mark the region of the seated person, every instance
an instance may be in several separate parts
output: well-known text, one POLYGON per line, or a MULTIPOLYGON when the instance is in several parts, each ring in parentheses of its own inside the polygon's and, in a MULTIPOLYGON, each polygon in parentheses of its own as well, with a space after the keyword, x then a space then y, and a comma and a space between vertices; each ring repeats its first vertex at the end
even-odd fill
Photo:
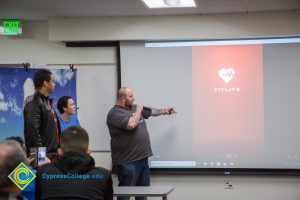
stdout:
POLYGON ((64 130, 61 135, 61 146, 58 151, 58 153, 61 157, 61 159, 55 161, 54 163, 46 164, 39 168, 37 172, 36 185, 36 196, 37 200, 55 200, 59 199, 86 200, 113 200, 113 193, 112 180, 110 172, 104 168, 96 167, 94 159, 89 155, 90 151, 88 148, 89 142, 88 134, 85 129, 78 126, 71 126, 64 130))
POLYGON ((23 200, 24 198, 20 195, 21 191, 16 184, 12 182, 8 177, 11 172, 22 162, 28 166, 27 160, 25 152, 19 144, 19 143, 13 140, 7 140, 0 142, 0 200, 23 200))
MULTIPOLYGON (((27 199, 28 200, 35 200, 35 180, 33 180, 22 190, 21 195, 27 199)), ((26 151, 26 149, 24 141, 21 137, 17 136, 12 136, 5 139, 6 140, 13 140, 19 143, 25 153, 26 151)), ((31 157, 26 160, 29 162, 29 166, 28 166, 33 173, 36 174, 36 171, 31 164, 32 164, 33 158, 32 159, 31 157)), ((43 164, 48 163, 50 163, 50 161, 46 156, 43 164)), ((34 167, 36 167, 35 165, 34 167)))
MULTIPOLYGON (((30 182, 30 184, 25 187, 23 191, 22 189, 21 195, 29 200, 35 200, 35 180, 34 180, 30 182)), ((24 151, 25 152, 26 152, 25 148, 25 144, 24 141, 21 137, 17 136, 12 136, 5 139, 6 140, 13 140, 19 143, 24 151)), ((36 173, 36 169, 35 171, 34 169, 30 167, 31 171, 34 173, 36 173)), ((27 161, 30 162, 30 160, 27 161)))
POLYGON ((71 96, 64 96, 60 97, 57 103, 57 107, 60 113, 59 120, 61 131, 70 126, 80 126, 80 125, 79 121, 75 115, 76 111, 76 107, 74 102, 71 96))

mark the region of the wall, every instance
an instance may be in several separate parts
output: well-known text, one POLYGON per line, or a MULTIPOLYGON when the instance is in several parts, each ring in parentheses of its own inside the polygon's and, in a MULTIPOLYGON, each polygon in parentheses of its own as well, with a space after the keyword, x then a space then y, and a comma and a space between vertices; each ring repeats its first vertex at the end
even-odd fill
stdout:
POLYGON ((115 64, 115 54, 113 48, 97 48, 99 49, 91 48, 66 48, 64 43, 60 41, 58 42, 53 42, 49 41, 49 35, 48 22, 44 21, 26 22, 26 20, 23 24, 23 34, 20 36, 0 36, 0 53, 1 51, 0 62, 3 63, 16 63, 31 62, 36 68, 38 65, 49 64, 88 64, 92 63, 105 64, 115 64))
POLYGON ((225 38, 248 37, 286 35, 299 35, 300 31, 299 20, 300 22, 300 12, 269 12, 267 13, 229 14, 209 15, 175 16, 122 17, 101 17, 79 18, 61 18, 49 20, 49 39, 54 41, 75 40, 138 40, 187 39, 216 39, 225 38))
MULTIPOLYGON (((0 37, 0 63, 12 63, 30 61, 36 64, 41 63, 68 63, 85 62, 114 63, 114 50, 107 48, 101 49, 101 54, 88 53, 88 49, 80 49, 68 50, 59 42, 50 42, 48 39, 55 41, 72 40, 107 40, 120 39, 124 40, 129 39, 154 39, 160 37, 165 40, 170 34, 172 38, 194 38, 199 34, 200 38, 221 37, 257 36, 266 35, 280 35, 285 34, 300 35, 299 16, 299 12, 286 13, 254 14, 256 17, 235 14, 231 15, 203 16, 206 22, 196 22, 186 30, 180 25, 176 29, 176 23, 177 19, 182 23, 186 23, 186 17, 176 17, 172 18, 157 17, 125 18, 93 19, 94 24, 100 22, 95 31, 89 23, 84 19, 60 19, 50 20, 49 24, 50 28, 48 36, 48 22, 24 22, 24 34, 21 38, 15 37, 0 37), (155 24, 156 31, 146 24, 155 24), (248 19, 245 24, 242 19, 248 19), (67 21, 74 23, 69 25, 67 21), (172 22, 170 26, 167 22, 172 22), (78 30, 79 27, 84 30, 78 30), (87 23, 86 27, 83 23, 87 23), (248 28, 246 24, 250 24, 248 28)), ((184 199, 191 200, 205 199, 240 200, 240 199, 247 200, 253 199, 292 200, 300 199, 300 177, 258 176, 194 176, 154 175, 152 178, 152 185, 168 185, 175 186, 175 190, 170 195, 170 200, 180 200, 184 199), (224 181, 230 180, 233 184, 233 189, 224 189, 224 181)), ((94 154, 97 165, 110 168, 110 153, 94 154)), ((117 180, 114 176, 114 184, 117 184, 117 180)))
POLYGON ((29 62, 33 68, 68 68, 68 64, 76 64, 73 66, 77 69, 77 105, 80 109, 78 111, 78 117, 81 125, 87 129, 91 136, 90 143, 92 150, 102 151, 106 151, 110 149, 109 142, 110 138, 106 124, 106 114, 110 108, 114 105, 116 99, 115 94, 117 87, 117 73, 115 61, 115 49, 112 47, 101 47, 67 48, 63 42, 53 42, 48 40, 48 21, 36 21, 34 22, 23 22, 23 32, 22 36, 0 36, 0 64, 19 64, 29 62))

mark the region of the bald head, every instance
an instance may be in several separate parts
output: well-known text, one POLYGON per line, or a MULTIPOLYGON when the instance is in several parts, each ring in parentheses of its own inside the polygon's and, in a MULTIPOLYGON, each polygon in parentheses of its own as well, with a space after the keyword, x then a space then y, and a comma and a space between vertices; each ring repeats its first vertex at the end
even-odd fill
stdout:
POLYGON ((127 95, 130 90, 131 92, 131 89, 127 87, 121 87, 118 91, 117 96, 117 100, 121 99, 122 97, 126 97, 126 95, 127 95))
POLYGON ((120 106, 128 108, 132 107, 133 103, 135 99, 134 98, 133 93, 131 89, 127 87, 122 87, 118 90, 117 97, 117 104, 120 106))

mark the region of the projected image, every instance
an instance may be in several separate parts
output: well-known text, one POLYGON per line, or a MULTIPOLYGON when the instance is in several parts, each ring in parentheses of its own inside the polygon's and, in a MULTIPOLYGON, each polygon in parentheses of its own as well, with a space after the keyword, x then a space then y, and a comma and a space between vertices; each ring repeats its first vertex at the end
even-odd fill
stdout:
POLYGON ((262 45, 237 45, 231 46, 227 45, 225 46, 208 46, 192 47, 193 61, 192 71, 193 81, 192 85, 193 89, 193 132, 194 142, 193 146, 196 155, 203 160, 201 164, 209 163, 209 165, 228 166, 241 165, 255 155, 257 159, 261 159, 259 155, 263 155, 264 135, 263 87, 263 72, 262 45))
POLYGON ((296 38, 237 40, 193 42, 179 41, 139 43, 121 42, 122 62, 122 84, 133 88, 138 102, 151 107, 173 105, 178 113, 167 120, 151 118, 146 121, 150 133, 153 155, 150 159, 150 168, 183 169, 187 168, 204 169, 210 168, 215 169, 225 168, 236 169, 300 169, 300 128, 299 124, 300 108, 300 86, 300 37, 296 38))
MULTIPOLYGON (((23 115, 23 107, 24 99, 28 96, 34 93, 33 77, 36 71, 40 69, 30 69, 26 72, 24 68, 0 68, 0 141, 10 136, 19 136, 23 137, 23 128, 24 124, 23 115)), ((53 98, 53 108, 57 109, 56 107, 56 103, 60 96, 67 95, 71 95, 76 103, 76 73, 71 70, 59 69, 54 69, 49 71, 51 71, 55 78, 55 89, 54 93, 50 94, 50 98, 53 98)), ((59 113, 58 111, 55 112, 59 113)))

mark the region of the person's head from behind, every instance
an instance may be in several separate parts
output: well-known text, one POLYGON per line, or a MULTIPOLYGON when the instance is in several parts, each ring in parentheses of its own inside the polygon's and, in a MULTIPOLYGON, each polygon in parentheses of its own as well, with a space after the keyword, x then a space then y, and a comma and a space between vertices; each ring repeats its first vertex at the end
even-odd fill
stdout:
POLYGON ((46 92, 47 93, 52 93, 54 90, 55 86, 55 82, 54 78, 52 74, 49 70, 44 70, 44 69, 36 72, 34 76, 34 83, 35 89, 39 91, 42 90, 46 92))
POLYGON ((85 153, 89 154, 90 152, 89 147, 88 149, 89 143, 89 137, 87 131, 83 128, 79 126, 71 126, 67 128, 61 133, 60 143, 61 147, 58 150, 59 155, 62 155, 69 152, 78 152, 85 153))
POLYGON ((22 162, 27 165, 28 165, 25 152, 24 151, 21 146, 17 141, 13 140, 5 140, 1 142, 0 143, 0 191, 6 192, 10 192, 18 194, 20 193, 20 191, 16 185, 8 178, 8 175, 22 162))
POLYGON ((131 89, 127 87, 121 87, 118 91, 117 96, 117 100, 118 104, 122 106, 127 108, 131 108, 133 105, 133 103, 135 99, 133 93, 131 89))
POLYGON ((60 113, 60 114, 64 114, 64 113, 68 115, 72 115, 76 113, 76 106, 74 102, 74 101, 71 96, 63 96, 61 97, 60 97, 57 103, 57 107, 60 113))
POLYGON ((19 136, 11 136, 9 137, 8 137, 4 140, 13 140, 19 143, 23 150, 25 151, 25 147, 26 149, 25 144, 23 138, 22 138, 19 136))

